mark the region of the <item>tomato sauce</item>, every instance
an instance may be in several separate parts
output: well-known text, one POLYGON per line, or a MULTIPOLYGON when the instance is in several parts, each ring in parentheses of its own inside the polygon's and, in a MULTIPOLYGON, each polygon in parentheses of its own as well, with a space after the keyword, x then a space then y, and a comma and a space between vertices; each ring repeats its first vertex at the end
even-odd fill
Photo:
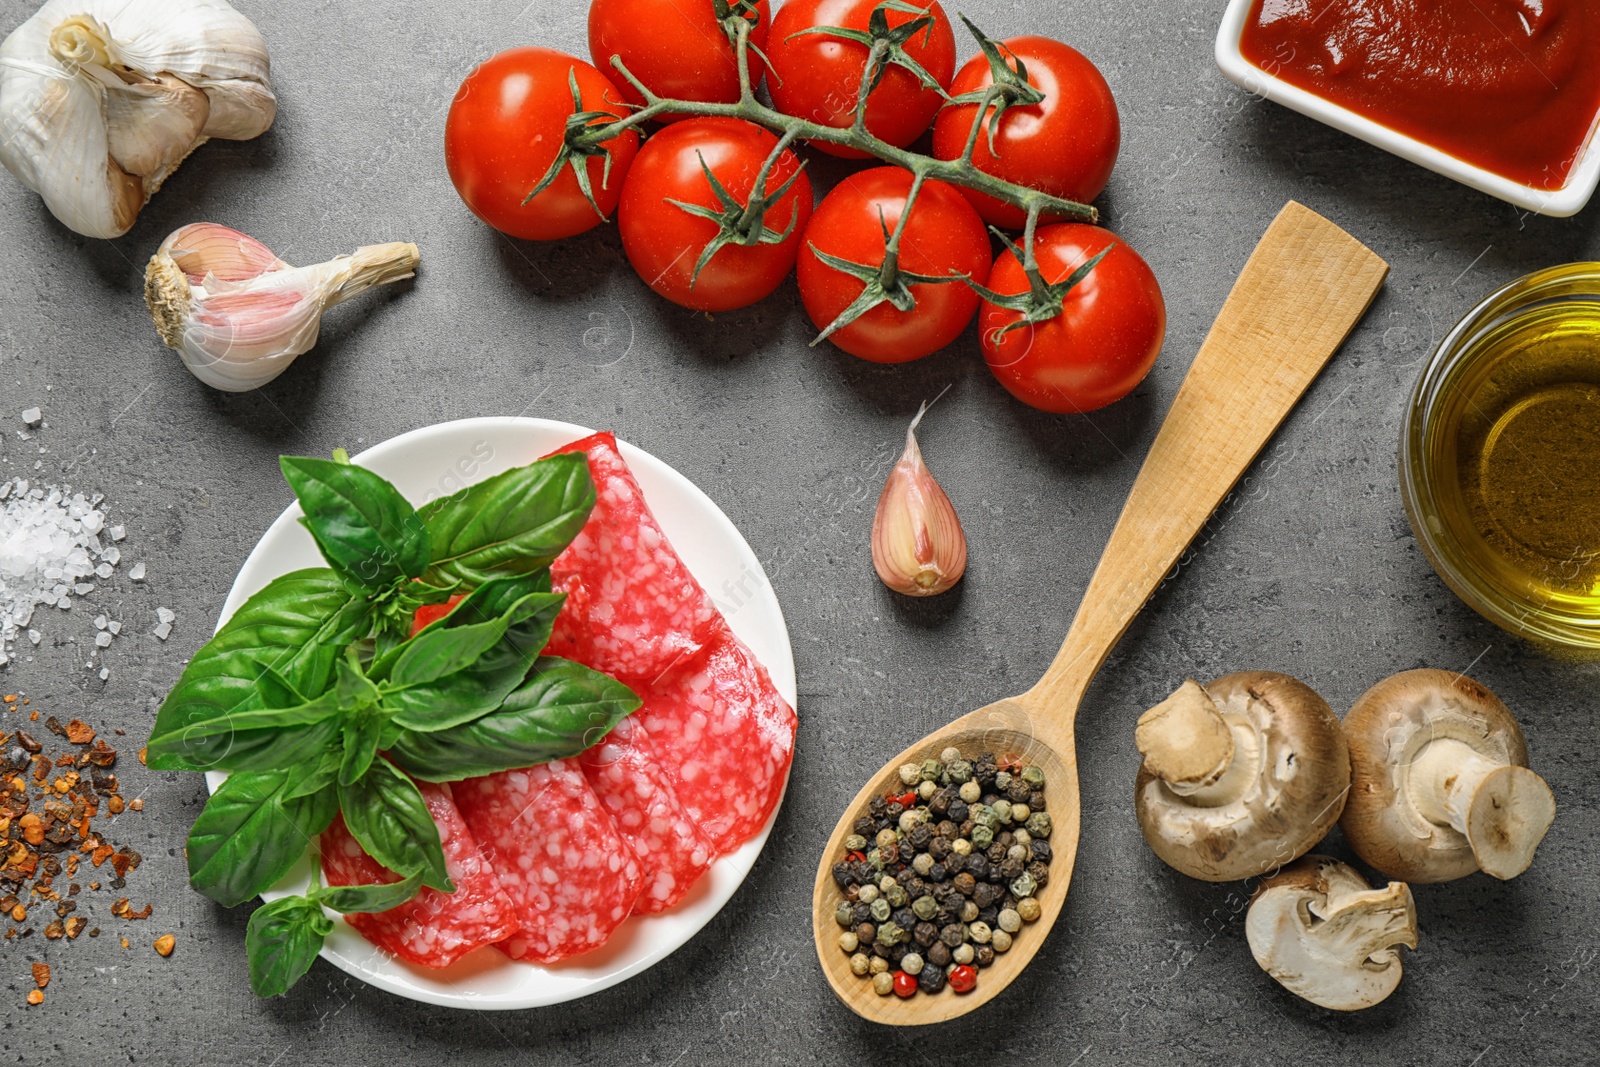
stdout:
POLYGON ((1240 43, 1245 58, 1268 73, 1475 165, 1520 183, 1547 190, 1561 189, 1590 138, 1600 106, 1600 0, 1256 0, 1240 43))

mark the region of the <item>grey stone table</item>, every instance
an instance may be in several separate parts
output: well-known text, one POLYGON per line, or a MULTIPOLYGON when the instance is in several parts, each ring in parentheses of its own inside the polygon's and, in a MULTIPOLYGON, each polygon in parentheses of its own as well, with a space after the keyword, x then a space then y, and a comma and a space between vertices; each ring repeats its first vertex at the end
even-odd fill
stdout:
MULTIPOLYGON (((275 457, 363 446, 442 419, 524 413, 612 428, 678 467, 724 508, 761 556, 790 624, 800 683, 798 750, 786 806, 757 868, 721 915, 668 962, 596 997, 546 1010, 491 1014, 430 1008, 374 991, 323 962, 286 998, 262 1002, 249 994, 241 945, 247 908, 225 913, 186 888, 180 844, 204 794, 195 776, 119 768, 146 809, 117 832, 149 858, 126 890, 156 912, 133 927, 106 916, 107 894, 84 898, 95 921, 133 940, 0 941, 0 1061, 23 1063, 393 1064, 1300 1063, 1539 1064, 1593 1062, 1600 1039, 1600 747, 1595 743, 1595 669, 1552 662, 1479 619, 1437 580, 1412 539, 1396 489, 1395 443, 1405 395, 1433 342, 1485 292, 1531 268, 1600 255, 1597 208, 1568 221, 1529 216, 1233 88, 1210 59, 1221 4, 1177 0, 1107 8, 1070 0, 965 0, 961 8, 998 36, 1040 32, 1069 40, 1101 65, 1120 102, 1125 143, 1104 203, 1109 223, 1147 257, 1164 287, 1170 320, 1163 358, 1132 398, 1085 418, 1048 417, 1012 402, 982 366, 973 334, 920 364, 884 369, 817 347, 791 282, 758 307, 709 319, 655 299, 629 271, 612 227, 550 246, 508 241, 475 222, 451 190, 439 150, 447 102, 469 67, 501 47, 534 42, 585 53, 583 4, 520 0, 240 3, 269 40, 281 113, 259 141, 208 144, 184 165, 125 238, 105 243, 71 235, 8 175, 0 178, 0 479, 21 474, 104 493, 149 581, 110 580, 86 606, 127 620, 102 684, 84 665, 93 633, 83 609, 54 620, 34 657, 0 672, 0 687, 141 739, 162 696, 209 632, 240 561, 288 499, 275 457), (931 1030, 897 1032, 862 1022, 835 1001, 815 964, 807 909, 818 852, 841 807, 882 759, 957 713, 1030 684, 1055 650, 1162 414, 1250 247, 1289 197, 1332 217, 1393 264, 1386 290, 1255 469, 1249 491, 1213 521, 1191 563, 1156 597, 1107 664, 1080 717, 1084 813, 1078 868, 1061 922, 1026 976, 980 1013, 931 1030), (1144 848, 1131 812, 1134 716, 1186 677, 1268 667, 1301 676, 1341 709, 1384 674, 1424 665, 1471 671, 1516 709, 1562 810, 1531 871, 1506 885, 1481 877, 1416 889, 1423 939, 1395 996, 1366 1014, 1341 1016, 1296 1001, 1256 969, 1243 938, 1244 889, 1178 877, 1144 848), (231 397, 201 387, 159 343, 139 299, 142 265, 166 232, 204 218, 260 236, 291 261, 312 261, 380 240, 414 239, 424 252, 419 279, 334 312, 318 349, 264 391, 231 397), (866 547, 873 501, 916 404, 950 386, 921 437, 971 536, 972 566, 959 591, 929 603, 899 600, 874 581, 866 547), (29 960, 55 965, 46 1004, 24 1010, 29 960), (16 412, 40 404, 49 426, 24 442, 16 412), (170 641, 152 636, 157 605, 179 614, 170 641), (157 931, 178 935, 170 960, 148 949, 157 931)), ((0 34, 32 14, 34 0, 0 0, 0 34)))

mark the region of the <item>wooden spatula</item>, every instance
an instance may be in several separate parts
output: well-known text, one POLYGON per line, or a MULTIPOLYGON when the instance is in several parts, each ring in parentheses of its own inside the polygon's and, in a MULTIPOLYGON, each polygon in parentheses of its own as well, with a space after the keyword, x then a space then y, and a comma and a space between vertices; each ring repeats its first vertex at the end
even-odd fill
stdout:
POLYGON ((1060 650, 1040 681, 1026 693, 982 707, 924 738, 889 760, 847 807, 821 856, 814 889, 813 918, 816 946, 826 977, 841 1000, 866 1019, 893 1025, 918 1025, 946 1020, 973 1010, 1007 987, 1040 949, 1066 898, 1079 840, 1079 794, 1074 725, 1081 699, 1097 671, 1130 622, 1368 307, 1389 270, 1385 262, 1341 229, 1298 203, 1289 202, 1270 225, 1239 276, 1162 424, 1060 650), (831 878, 831 866, 842 857, 842 842, 872 797, 901 790, 896 769, 905 762, 927 760, 951 745, 972 757, 985 750, 1040 766, 1046 776, 1046 800, 1054 823, 1049 883, 1037 894, 1043 916, 1020 931, 1011 950, 982 972, 973 993, 919 994, 907 1000, 875 995, 870 982, 851 973, 833 913, 843 896, 831 878))

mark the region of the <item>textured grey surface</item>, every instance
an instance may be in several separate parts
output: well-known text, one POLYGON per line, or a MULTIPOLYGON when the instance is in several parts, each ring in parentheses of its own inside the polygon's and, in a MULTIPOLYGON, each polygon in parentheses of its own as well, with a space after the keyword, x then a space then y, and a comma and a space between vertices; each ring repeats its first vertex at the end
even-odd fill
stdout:
MULTIPOLYGON (((261 140, 207 145, 186 163, 123 240, 90 242, 64 230, 8 175, 0 178, 0 479, 19 472, 102 492, 151 576, 143 588, 117 577, 91 599, 128 621, 103 685, 84 668, 91 610, 51 619, 38 654, 0 673, 0 688, 142 738, 159 698, 208 632, 240 561, 289 498, 275 456, 361 446, 445 418, 525 413, 612 428, 678 467, 724 508, 762 557, 790 623, 801 691, 799 747, 786 806, 756 871, 711 927, 660 967, 591 999, 551 1009, 494 1015, 429 1008, 372 991, 323 963, 286 999, 257 1002, 247 988, 241 941, 247 908, 225 913, 185 888, 180 844, 204 794, 197 777, 121 768, 147 809, 116 832, 149 857, 127 889, 156 908, 123 951, 115 939, 0 942, 0 1061, 30 1063, 743 1063, 1369 1063, 1488 1064, 1590 1062, 1600 1041, 1600 922, 1594 668, 1554 663, 1479 620, 1438 582, 1412 540, 1395 487, 1395 443, 1404 396, 1434 340, 1486 291, 1534 267, 1600 255, 1596 208, 1570 221, 1531 217, 1232 88, 1212 66, 1218 3, 1121 5, 972 0, 961 7, 997 36, 1033 32, 1063 37, 1100 63, 1120 102, 1125 143, 1104 203, 1111 224, 1149 259, 1165 290, 1170 320, 1163 358, 1134 397, 1089 418, 1051 418, 1016 405, 984 370, 972 337, 907 368, 874 368, 810 339, 792 282, 757 308, 707 319, 656 300, 630 273, 611 228, 547 247, 505 240, 474 221, 452 192, 439 151, 446 104, 470 66, 503 46, 540 42, 583 54, 583 4, 517 0, 350 4, 240 0, 270 41, 281 114, 261 140), (1082 847, 1063 920, 1025 977, 979 1014, 932 1030, 895 1032, 861 1022, 833 1000, 813 958, 806 907, 818 852, 841 807, 879 761, 955 714, 1032 683, 1061 637, 1160 417, 1247 253, 1274 213, 1291 196, 1330 216, 1391 262, 1388 287, 1185 566, 1135 624, 1092 689, 1079 723, 1084 802, 1082 847), (1242 887, 1195 884, 1164 868, 1142 844, 1130 810, 1133 717, 1183 678, 1257 667, 1296 673, 1342 709, 1378 677, 1421 664, 1469 671, 1516 709, 1562 810, 1530 873, 1506 885, 1481 877, 1416 889, 1423 939, 1394 998, 1356 1017, 1298 1003, 1256 969, 1244 940, 1242 887), (167 231, 203 218, 256 234, 291 261, 311 261, 380 240, 414 239, 424 251, 420 278, 334 312, 318 349, 265 391, 237 397, 208 392, 159 344, 139 300, 141 266, 167 231), (973 562, 960 590, 928 604, 898 601, 874 581, 865 547, 873 500, 911 412, 949 384, 921 439, 968 528, 973 562), (44 957, 56 971, 44 1006, 23 1010, 29 960, 44 957), (17 411, 42 404, 49 428, 23 442, 17 411), (150 636, 157 604, 180 613, 170 642, 150 636), (178 935, 178 952, 162 961, 147 946, 163 930, 178 935)), ((34 0, 0 0, 0 34, 31 14, 34 0)), ((109 932, 122 932, 101 896, 92 913, 109 932)))

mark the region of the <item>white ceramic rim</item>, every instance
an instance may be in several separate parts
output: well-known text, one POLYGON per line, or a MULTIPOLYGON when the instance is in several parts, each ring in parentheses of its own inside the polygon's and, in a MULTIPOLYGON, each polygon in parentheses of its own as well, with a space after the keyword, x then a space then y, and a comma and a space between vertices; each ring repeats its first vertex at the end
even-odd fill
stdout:
MULTIPOLYGON (((777 818, 777 808, 759 835, 734 852, 717 860, 680 905, 662 914, 630 917, 601 949, 552 966, 509 960, 492 947, 481 948, 444 970, 415 967, 385 955, 331 911, 336 927, 320 954, 342 970, 371 985, 409 999, 452 1008, 503 1010, 546 1006, 593 994, 642 972, 683 946, 721 910, 750 872, 777 818)), ((722 609, 735 633, 751 647, 791 706, 798 704, 794 663, 781 608, 756 555, 731 521, 703 491, 665 462, 626 442, 618 443, 664 531, 688 567, 722 609)), ((451 492, 595 432, 577 425, 536 418, 487 417, 452 421, 410 431, 362 452, 353 459, 392 480, 414 503, 451 492), (489 459, 482 458, 482 443, 488 443, 489 459), (431 460, 418 461, 419 450, 431 460)), ((295 503, 271 524, 243 565, 222 608, 219 629, 246 600, 275 577, 301 567, 323 565, 295 503)), ((303 891, 309 882, 309 861, 304 859, 262 899, 271 900, 303 891)), ((206 776, 212 791, 227 775, 213 771, 206 776)))
POLYGON ((1600 123, 1592 124, 1588 139, 1564 187, 1549 191, 1517 182, 1467 162, 1294 85, 1247 61, 1241 50, 1242 35, 1254 0, 1230 0, 1222 19, 1215 45, 1215 60, 1225 76, 1249 92, 1288 107, 1417 164, 1490 195, 1536 213, 1556 217, 1572 216, 1585 206, 1600 183, 1600 123))

